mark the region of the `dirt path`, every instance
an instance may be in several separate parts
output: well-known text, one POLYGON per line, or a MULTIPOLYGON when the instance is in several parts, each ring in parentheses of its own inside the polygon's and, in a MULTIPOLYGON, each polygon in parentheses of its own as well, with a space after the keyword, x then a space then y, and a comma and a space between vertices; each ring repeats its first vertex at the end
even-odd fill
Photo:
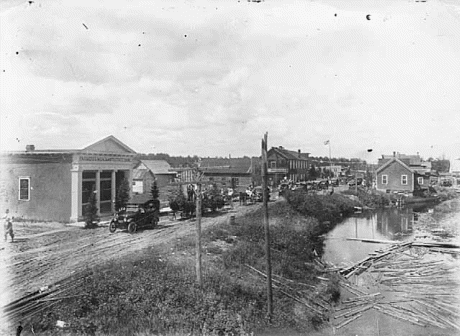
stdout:
MULTIPOLYGON (((52 284, 88 267, 100 264, 111 259, 119 258, 143 249, 167 244, 177 238, 195 233, 195 221, 186 220, 178 221, 172 221, 167 218, 162 218, 158 227, 152 230, 145 230, 132 234, 118 230, 112 235, 106 226, 91 230, 87 230, 77 227, 45 228, 45 232, 29 232, 32 224, 28 225, 29 230, 16 226, 16 233, 17 243, 5 243, 1 246, 0 255, 2 262, 1 273, 7 275, 8 281, 8 297, 3 299, 10 302, 38 289, 52 284)), ((232 212, 224 213, 214 217, 205 217, 202 221, 202 228, 204 229, 228 220, 230 215, 240 216, 259 208, 260 204, 246 206, 236 206, 232 212)))

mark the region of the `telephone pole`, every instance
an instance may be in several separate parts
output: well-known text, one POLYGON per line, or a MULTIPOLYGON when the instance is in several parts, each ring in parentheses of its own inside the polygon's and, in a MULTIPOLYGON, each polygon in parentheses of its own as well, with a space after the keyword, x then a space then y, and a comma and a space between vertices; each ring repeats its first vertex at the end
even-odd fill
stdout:
POLYGON ((265 244, 266 256, 267 290, 267 318, 270 323, 271 321, 273 310, 272 280, 270 248, 270 233, 269 229, 268 208, 268 190, 267 175, 268 171, 267 154, 267 141, 268 133, 265 133, 264 137, 262 140, 262 177, 263 199, 263 220, 265 231, 265 244))
POLYGON ((202 287, 202 258, 201 253, 202 252, 201 245, 201 219, 202 215, 201 212, 202 207, 201 205, 202 201, 201 188, 201 184, 198 180, 197 186, 196 209, 196 229, 197 233, 196 238, 196 270, 197 282, 201 289, 202 287))
POLYGON ((202 251, 201 244, 202 246, 201 239, 201 225, 202 213, 201 211, 202 207, 201 202, 202 204, 202 186, 201 182, 202 176, 201 172, 198 169, 195 173, 195 183, 197 184, 196 197, 196 281, 200 288, 202 288, 202 251))

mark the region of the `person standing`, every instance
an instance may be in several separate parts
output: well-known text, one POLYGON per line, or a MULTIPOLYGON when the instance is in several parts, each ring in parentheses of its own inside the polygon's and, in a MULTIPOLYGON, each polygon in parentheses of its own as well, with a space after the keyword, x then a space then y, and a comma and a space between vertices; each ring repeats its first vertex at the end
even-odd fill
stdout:
POLYGON ((4 223, 4 233, 5 241, 7 241, 7 238, 8 234, 10 235, 12 243, 14 240, 14 236, 12 219, 10 215, 9 214, 9 209, 6 209, 5 213, 3 217, 4 223))

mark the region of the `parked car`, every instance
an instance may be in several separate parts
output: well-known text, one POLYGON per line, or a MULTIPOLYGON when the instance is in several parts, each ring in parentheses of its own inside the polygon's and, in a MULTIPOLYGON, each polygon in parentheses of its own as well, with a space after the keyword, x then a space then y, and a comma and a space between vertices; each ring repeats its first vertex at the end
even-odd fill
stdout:
MULTIPOLYGON (((354 179, 350 181, 349 182, 348 184, 350 187, 355 186, 355 181, 354 179)), ((358 178, 357 181, 358 186, 362 184, 363 180, 363 178, 358 178)))
POLYGON ((131 203, 120 209, 115 213, 109 225, 109 230, 112 234, 118 229, 126 230, 130 233, 135 233, 138 229, 147 228, 155 228, 159 221, 159 201, 155 200, 151 200, 141 204, 131 203))
MULTIPOLYGON (((262 202, 263 200, 263 188, 260 186, 258 186, 253 189, 253 200, 257 202, 262 202)), ((268 200, 270 200, 270 190, 267 186, 268 192, 268 200)))
POLYGON ((331 179, 330 180, 330 185, 333 186, 339 186, 339 179, 337 178, 333 178, 331 179))

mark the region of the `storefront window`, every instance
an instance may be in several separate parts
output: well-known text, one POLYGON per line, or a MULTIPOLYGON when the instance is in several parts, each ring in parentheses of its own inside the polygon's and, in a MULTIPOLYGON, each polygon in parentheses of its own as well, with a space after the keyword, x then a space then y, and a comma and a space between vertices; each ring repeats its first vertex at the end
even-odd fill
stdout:
POLYGON ((19 180, 19 200, 29 201, 30 199, 30 178, 28 177, 20 177, 19 180))

